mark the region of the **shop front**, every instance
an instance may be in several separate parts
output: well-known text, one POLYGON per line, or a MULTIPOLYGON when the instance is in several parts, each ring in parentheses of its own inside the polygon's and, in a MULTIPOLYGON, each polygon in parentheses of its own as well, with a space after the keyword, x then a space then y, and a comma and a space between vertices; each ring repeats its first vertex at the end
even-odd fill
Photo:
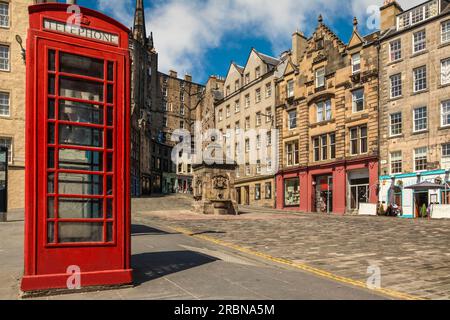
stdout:
POLYGON ((314 212, 326 214, 334 214, 357 213, 360 203, 377 203, 378 199, 378 162, 376 158, 372 158, 363 160, 334 163, 327 165, 312 167, 299 167, 285 170, 280 172, 276 178, 277 190, 277 209, 306 212, 314 212))
POLYGON ((428 217, 430 205, 437 204, 450 204, 450 171, 442 170, 429 171, 380 177, 381 184, 380 189, 380 202, 388 206, 395 204, 400 207, 401 217, 406 218, 415 218, 428 217))
POLYGON ((163 194, 171 194, 175 193, 175 188, 177 179, 177 175, 175 173, 171 173, 163 172, 162 177, 162 190, 163 194))
POLYGON ((192 176, 185 176, 177 175, 176 186, 175 184, 175 189, 177 193, 192 194, 193 190, 192 184, 193 178, 192 176))

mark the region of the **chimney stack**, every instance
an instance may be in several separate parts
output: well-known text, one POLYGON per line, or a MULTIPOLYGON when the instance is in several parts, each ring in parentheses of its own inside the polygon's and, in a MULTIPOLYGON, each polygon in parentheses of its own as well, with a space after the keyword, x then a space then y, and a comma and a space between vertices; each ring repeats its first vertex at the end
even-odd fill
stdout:
POLYGON ((177 71, 171 70, 169 72, 169 76, 175 78, 179 77, 178 76, 177 71))
POLYGON ((76 0, 66 0, 67 5, 68 4, 75 5, 76 4, 76 0))
POLYGON ((303 33, 296 31, 292 36, 292 48, 293 64, 298 65, 300 59, 306 50, 307 44, 307 40, 303 33))
POLYGON ((190 82, 192 82, 192 76, 189 74, 185 74, 185 81, 190 82))
POLYGON ((385 0, 383 5, 380 9, 380 27, 382 32, 396 26, 397 24, 397 15, 403 12, 403 10, 396 0, 385 0))

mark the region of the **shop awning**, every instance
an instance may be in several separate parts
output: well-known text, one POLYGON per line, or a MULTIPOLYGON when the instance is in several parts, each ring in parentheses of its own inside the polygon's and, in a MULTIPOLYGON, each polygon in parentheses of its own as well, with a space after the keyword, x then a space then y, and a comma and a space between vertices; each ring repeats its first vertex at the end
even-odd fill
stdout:
POLYGON ((430 182, 425 181, 411 186, 405 187, 405 189, 420 190, 426 191, 428 190, 445 189, 445 185, 438 184, 430 182))

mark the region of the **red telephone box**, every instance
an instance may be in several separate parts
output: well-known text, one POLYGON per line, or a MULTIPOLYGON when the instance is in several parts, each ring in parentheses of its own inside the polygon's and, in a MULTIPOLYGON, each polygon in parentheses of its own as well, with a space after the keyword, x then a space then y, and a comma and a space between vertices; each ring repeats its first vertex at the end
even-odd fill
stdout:
POLYGON ((132 271, 130 265, 130 223, 129 156, 130 152, 129 127, 129 83, 130 63, 128 42, 129 30, 118 22, 96 11, 80 7, 81 14, 67 13, 68 5, 53 3, 29 6, 30 24, 27 42, 26 174, 25 261, 25 271, 21 286, 23 291, 68 288, 68 282, 74 275, 79 277, 81 287, 127 284, 132 282, 132 271))

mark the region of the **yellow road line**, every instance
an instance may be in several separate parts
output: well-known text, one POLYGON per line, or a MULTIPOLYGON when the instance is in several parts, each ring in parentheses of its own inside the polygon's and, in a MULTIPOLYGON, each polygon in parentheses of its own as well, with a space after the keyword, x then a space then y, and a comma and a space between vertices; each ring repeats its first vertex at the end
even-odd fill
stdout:
MULTIPOLYGON (((218 245, 229 248, 267 260, 289 266, 325 278, 346 284, 366 289, 368 289, 366 283, 348 278, 336 275, 332 273, 300 263, 297 263, 286 259, 278 258, 234 244, 225 242, 205 235, 196 234, 189 230, 177 227, 169 227, 170 229, 188 236, 200 239, 217 244, 218 245)), ((385 288, 378 289, 372 289, 372 291, 397 299, 408 300, 424 300, 423 298, 385 288)))

